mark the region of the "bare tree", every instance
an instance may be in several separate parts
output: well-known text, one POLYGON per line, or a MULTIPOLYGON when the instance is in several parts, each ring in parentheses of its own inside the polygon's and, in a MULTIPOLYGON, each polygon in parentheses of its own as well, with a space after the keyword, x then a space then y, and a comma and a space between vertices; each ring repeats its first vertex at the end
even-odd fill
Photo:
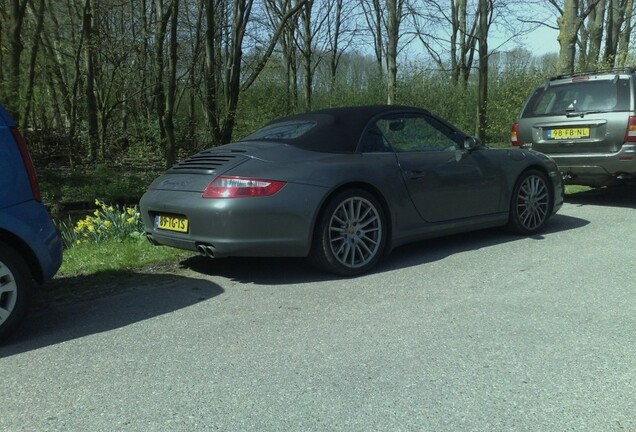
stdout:
MULTIPOLYGON (((581 26, 579 40, 579 70, 586 70, 591 67, 595 67, 599 63, 599 58, 603 36, 605 11, 606 7, 606 0, 599 0, 596 7, 592 9, 587 19, 587 26, 581 26)), ((581 2, 580 7, 588 7, 591 0, 584 1, 586 2, 581 2)))
POLYGON ((28 76, 26 93, 24 103, 24 108, 21 117, 21 128, 26 129, 30 116, 33 99, 34 83, 35 79, 36 65, 40 42, 40 36, 43 28, 44 20, 45 3, 44 0, 39 0, 37 10, 31 2, 31 9, 33 14, 36 18, 36 27, 34 33, 29 62, 28 76))
MULTIPOLYGON (((479 39, 480 15, 480 4, 478 0, 429 0, 424 8, 415 9, 411 4, 412 13, 410 15, 414 22, 414 30, 417 38, 436 65, 438 70, 448 72, 453 82, 465 89, 471 73, 474 69, 477 53, 477 43, 479 39)), ((514 0, 491 0, 488 7, 487 30, 496 24, 499 31, 499 45, 491 48, 490 52, 499 52, 501 47, 531 31, 539 24, 534 20, 525 18, 526 2, 514 0)))
POLYGON ((633 10, 633 0, 607 0, 607 18, 605 44, 605 48, 603 56, 604 63, 613 67, 616 63, 619 46, 619 40, 629 41, 629 35, 631 32, 631 17, 633 10))
POLYGON ((206 0, 206 43, 205 77, 206 89, 205 108, 208 121, 210 121, 215 144, 224 144, 231 141, 240 94, 252 85, 265 66, 273 51, 289 19, 296 15, 305 4, 307 0, 300 0, 281 17, 270 38, 269 43, 262 51, 260 56, 255 62, 248 74, 242 80, 243 41, 249 24, 254 0, 237 0, 232 3, 231 15, 224 14, 226 5, 223 0, 206 0), (217 65, 224 65, 224 73, 220 74, 217 65), (224 35, 222 29, 227 29, 228 33, 224 35), (219 100, 219 95, 223 95, 223 101, 219 100))
POLYGON ((99 138, 97 110, 97 101, 95 93, 96 67, 96 57, 95 50, 96 46, 95 29, 94 25, 96 18, 94 15, 96 13, 95 0, 85 0, 83 16, 83 33, 85 41, 85 62, 86 78, 85 93, 88 124, 88 139, 89 143, 88 156, 89 160, 94 161, 97 157, 97 149, 99 138))
POLYGON ((385 39, 385 34, 384 30, 385 26, 385 11, 384 6, 380 0, 360 0, 360 5, 363 11, 367 26, 372 36, 375 57, 377 68, 377 73, 380 78, 383 76, 384 66, 383 62, 385 49, 384 43, 385 39))
MULTIPOLYGON (((327 21, 327 25, 328 41, 330 56, 329 60, 330 80, 331 91, 333 92, 335 87, 338 65, 343 52, 342 45, 343 27, 347 21, 346 12, 344 9, 344 0, 334 0, 332 11, 328 16, 327 21)), ((345 42, 345 48, 348 43, 345 42)))
POLYGON ((390 105, 396 103, 397 97, 397 66, 398 44, 400 37, 400 26, 403 16, 404 4, 404 0, 386 0, 387 18, 386 28, 387 36, 387 44, 386 59, 388 76, 387 77, 387 103, 390 105))
POLYGON ((588 16, 596 7, 600 0, 589 0, 587 6, 583 8, 580 7, 580 0, 564 0, 563 5, 559 4, 558 0, 548 0, 557 10, 559 14, 557 21, 559 31, 558 40, 560 45, 559 58, 557 65, 557 73, 574 73, 574 62, 576 51, 576 45, 579 31, 585 20, 588 16))
POLYGON ((633 27, 632 22, 632 18, 635 12, 634 7, 634 0, 626 0, 625 9, 624 25, 622 29, 621 34, 619 37, 619 46, 616 59, 616 65, 623 68, 626 64, 629 51, 631 38, 633 27))
POLYGON ((479 74, 477 112, 477 135, 479 139, 485 142, 486 138, 487 120, 488 92, 488 67, 489 63, 488 42, 488 36, 490 25, 489 17, 493 9, 491 0, 479 0, 479 74))
POLYGON ((317 0, 308 0, 300 10, 300 19, 301 25, 296 33, 298 36, 297 45, 301 54, 303 69, 305 105, 307 110, 311 110, 312 106, 312 99, 315 71, 323 59, 324 49, 316 46, 319 43, 318 38, 329 16, 331 8, 334 4, 324 1, 318 0, 318 9, 314 8, 317 0))
POLYGON ((172 4, 167 8, 165 7, 164 0, 155 0, 155 11, 156 15, 155 28, 155 78, 154 93, 156 116, 159 126, 161 143, 163 144, 166 138, 165 121, 166 97, 165 93, 164 72, 165 66, 164 49, 166 33, 169 20, 172 13, 172 4))
POLYGON ((175 134, 174 117, 176 101, 177 87, 177 53, 178 41, 177 37, 178 21, 179 0, 172 0, 171 7, 171 23, 170 34, 169 57, 168 89, 166 100, 166 106, 164 114, 163 123, 165 127, 167 141, 165 155, 166 166, 170 168, 176 161, 176 157, 178 146, 175 134))
MULTIPOLYGON (((285 71, 285 91, 286 111, 290 112, 295 110, 298 104, 298 68, 296 34, 298 27, 298 19, 296 14, 287 20, 280 35, 279 40, 281 46, 285 71)), ((267 12, 271 27, 276 28, 281 19, 286 15, 293 6, 292 0, 267 0, 267 12)))
POLYGON ((28 0, 10 0, 9 29, 9 54, 10 60, 9 77, 9 98, 6 102, 17 122, 19 120, 20 106, 21 61, 21 57, 24 47, 21 36, 28 0))
MULTIPOLYGON (((462 85, 466 88, 475 53, 477 24, 481 16, 478 12, 473 14, 472 23, 468 27, 468 18, 469 16, 467 8, 468 4, 467 0, 451 0, 451 26, 452 30, 451 37, 451 69, 453 81, 456 83, 461 79, 462 85)), ((481 29, 481 21, 479 21, 481 29)), ((479 12, 482 12, 480 7, 479 12)))

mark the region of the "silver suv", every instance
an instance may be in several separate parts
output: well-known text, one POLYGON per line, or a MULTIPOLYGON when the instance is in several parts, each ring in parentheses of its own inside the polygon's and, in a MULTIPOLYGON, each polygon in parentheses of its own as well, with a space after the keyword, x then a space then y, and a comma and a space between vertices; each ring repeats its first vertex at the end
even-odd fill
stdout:
POLYGON ((511 141, 513 146, 533 149, 548 155, 557 163, 566 183, 593 186, 601 186, 636 177, 636 68, 557 76, 540 85, 524 104, 517 122, 512 127, 511 141))

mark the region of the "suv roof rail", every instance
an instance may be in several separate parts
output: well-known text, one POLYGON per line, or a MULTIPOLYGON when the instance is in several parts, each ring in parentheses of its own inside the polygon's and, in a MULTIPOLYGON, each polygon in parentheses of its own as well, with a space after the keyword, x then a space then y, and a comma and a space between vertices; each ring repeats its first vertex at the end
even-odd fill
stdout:
POLYGON ((615 73, 636 73, 636 67, 629 66, 627 67, 620 67, 601 69, 592 70, 580 72, 569 74, 561 74, 550 78, 550 81, 566 78, 583 76, 592 74, 615 73))

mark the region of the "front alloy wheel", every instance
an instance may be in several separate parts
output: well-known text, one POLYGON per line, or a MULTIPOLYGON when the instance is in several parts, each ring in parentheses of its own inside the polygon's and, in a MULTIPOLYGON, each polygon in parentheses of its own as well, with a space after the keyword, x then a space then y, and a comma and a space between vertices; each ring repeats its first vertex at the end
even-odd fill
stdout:
POLYGON ((347 190, 335 197, 326 207, 318 226, 310 258, 314 264, 323 269, 331 272, 347 276, 352 276, 363 273, 370 269, 380 258, 386 242, 386 231, 383 212, 379 203, 371 194, 362 190, 347 190))
POLYGON ((517 182, 513 191, 510 212, 509 227, 514 231, 521 234, 532 234, 541 230, 547 221, 551 213, 553 204, 552 192, 550 188, 550 183, 545 174, 536 170, 530 170, 523 173, 517 182))

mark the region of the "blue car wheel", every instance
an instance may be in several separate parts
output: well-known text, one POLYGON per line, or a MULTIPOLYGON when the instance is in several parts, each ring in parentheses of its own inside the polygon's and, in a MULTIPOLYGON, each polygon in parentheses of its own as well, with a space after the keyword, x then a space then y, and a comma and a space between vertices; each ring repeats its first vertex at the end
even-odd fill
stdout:
POLYGON ((31 275, 27 266, 18 253, 12 248, 4 243, 0 242, 0 341, 12 332, 26 313, 32 286, 32 280, 31 275))

